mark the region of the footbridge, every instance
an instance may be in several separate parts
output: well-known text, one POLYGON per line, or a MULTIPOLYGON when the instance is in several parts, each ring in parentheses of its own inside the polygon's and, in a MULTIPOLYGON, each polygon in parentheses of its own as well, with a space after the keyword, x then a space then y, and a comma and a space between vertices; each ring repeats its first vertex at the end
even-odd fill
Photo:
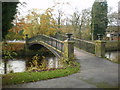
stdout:
POLYGON ((35 36, 30 38, 29 39, 27 35, 26 38, 26 47, 28 48, 32 45, 37 44, 41 44, 42 45, 51 51, 55 56, 61 58, 59 57, 63 57, 67 59, 71 59, 74 55, 74 42, 71 40, 70 39, 71 34, 69 35, 68 33, 68 38, 65 40, 64 41, 56 39, 57 38, 50 37, 46 35, 40 35, 42 34, 35 36))
POLYGON ((54 38, 49 36, 40 34, 40 35, 35 36, 30 38, 29 39, 27 34, 26 39, 26 46, 27 48, 31 46, 31 45, 38 44, 42 45, 51 51, 55 56, 60 58, 61 57, 65 58, 63 59, 67 59, 69 60, 74 57, 74 46, 78 48, 82 49, 90 53, 94 54, 99 57, 104 57, 105 55, 105 41, 99 40, 93 41, 95 42, 83 40, 71 37, 72 35, 73 34, 68 34, 65 36, 58 36, 54 38))

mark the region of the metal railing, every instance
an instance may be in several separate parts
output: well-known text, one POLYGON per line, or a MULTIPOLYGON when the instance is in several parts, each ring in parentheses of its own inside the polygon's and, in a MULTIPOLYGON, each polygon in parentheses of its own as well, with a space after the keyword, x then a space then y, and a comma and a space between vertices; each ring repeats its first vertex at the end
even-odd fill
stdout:
MULTIPOLYGON (((95 54, 95 43, 90 41, 80 39, 72 37, 71 40, 73 40, 75 43, 75 47, 82 49, 93 54, 95 54)), ((63 41, 67 39, 68 38, 64 35, 62 35, 58 34, 60 35, 55 38, 62 40, 63 40, 63 41)))
MULTIPOLYGON (((62 36, 58 35, 60 36, 53 38, 54 37, 50 37, 46 35, 39 35, 35 36, 31 38, 30 37, 27 41, 29 42, 37 40, 35 41, 42 41, 48 44, 57 49, 61 51, 63 51, 63 47, 64 45, 63 41, 67 39, 68 38, 64 35, 65 36, 62 36)), ((75 43, 75 47, 82 49, 93 54, 95 54, 95 43, 90 41, 78 39, 73 37, 70 39, 73 40, 75 43)))
POLYGON ((65 35, 58 34, 54 36, 56 39, 63 41, 67 39, 67 36, 65 35))
POLYGON ((90 41, 83 40, 75 38, 73 40, 75 41, 75 45, 76 47, 84 50, 93 54, 95 54, 95 43, 90 41))
POLYGON ((35 36, 31 38, 27 39, 27 41, 28 43, 34 41, 43 41, 43 42, 48 44, 49 45, 50 45, 55 48, 61 51, 63 51, 63 47, 64 45, 63 41, 56 39, 52 37, 50 37, 46 35, 39 35, 35 36))

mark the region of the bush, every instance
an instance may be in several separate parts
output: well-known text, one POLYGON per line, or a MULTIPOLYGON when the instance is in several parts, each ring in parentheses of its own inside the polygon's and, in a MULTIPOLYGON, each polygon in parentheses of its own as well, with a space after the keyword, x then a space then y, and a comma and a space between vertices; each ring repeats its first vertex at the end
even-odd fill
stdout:
POLYGON ((17 51, 19 51, 24 49, 25 44, 23 43, 8 43, 5 45, 4 43, 2 46, 2 50, 17 51))
POLYGON ((19 40, 23 40, 23 35, 18 33, 13 32, 9 32, 6 36, 6 38, 5 36, 6 40, 15 40, 13 39, 19 40))
POLYGON ((119 48, 120 42, 116 41, 107 41, 106 44, 106 51, 113 51, 120 50, 120 46, 119 48))

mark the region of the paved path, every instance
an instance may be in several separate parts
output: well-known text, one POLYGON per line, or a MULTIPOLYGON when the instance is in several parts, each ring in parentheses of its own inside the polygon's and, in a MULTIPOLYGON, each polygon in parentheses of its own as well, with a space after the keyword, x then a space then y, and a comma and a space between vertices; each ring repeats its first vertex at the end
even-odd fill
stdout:
MULTIPOLYGON (((81 68, 80 72, 77 73, 69 76, 58 78, 46 80, 38 81, 38 82, 22 84, 14 85, 5 86, 3 87, 12 88, 97 88, 96 84, 97 85, 103 85, 101 84, 106 85, 117 86, 118 84, 118 64, 110 62, 110 61, 97 57, 81 50, 75 48, 75 54, 77 58, 77 61, 80 62, 81 66, 81 68)), ((102 89, 102 86, 101 87, 102 89)))

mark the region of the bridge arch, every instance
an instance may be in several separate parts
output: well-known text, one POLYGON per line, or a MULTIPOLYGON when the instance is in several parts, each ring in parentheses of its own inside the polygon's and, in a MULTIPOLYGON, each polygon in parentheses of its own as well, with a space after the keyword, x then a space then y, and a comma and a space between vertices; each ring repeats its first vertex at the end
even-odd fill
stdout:
POLYGON ((54 55, 59 58, 61 55, 62 54, 56 51, 50 47, 41 42, 37 42, 35 41, 33 42, 28 44, 27 47, 29 50, 34 48, 35 46, 37 50, 37 47, 39 49, 43 47, 48 48, 46 49, 50 50, 50 52, 54 55))
POLYGON ((33 50, 39 50, 43 47, 45 47, 43 45, 36 43, 32 43, 34 44, 30 44, 28 47, 28 49, 33 50))

